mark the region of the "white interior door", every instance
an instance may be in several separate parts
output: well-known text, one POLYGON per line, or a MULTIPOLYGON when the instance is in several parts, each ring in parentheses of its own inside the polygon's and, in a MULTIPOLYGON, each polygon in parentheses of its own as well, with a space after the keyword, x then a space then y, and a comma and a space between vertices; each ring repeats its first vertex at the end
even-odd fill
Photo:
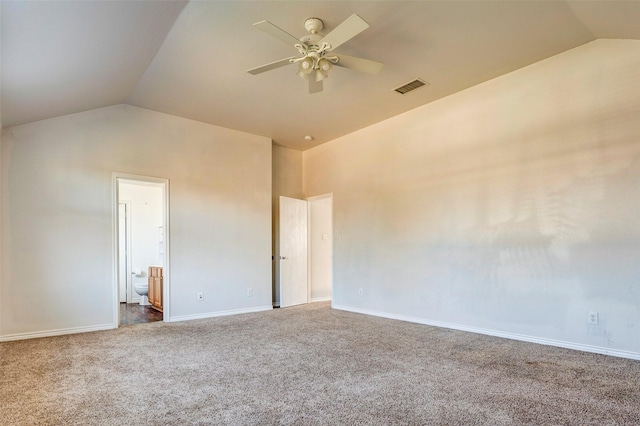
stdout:
POLYGON ((281 308, 301 304, 308 303, 308 247, 307 201, 296 199, 281 196, 279 204, 279 251, 278 255, 279 269, 279 292, 281 308))
POLYGON ((118 246, 119 286, 119 302, 123 303, 128 301, 128 294, 130 275, 128 266, 128 236, 127 229, 128 225, 127 216, 127 205, 124 203, 119 203, 118 206, 118 246))

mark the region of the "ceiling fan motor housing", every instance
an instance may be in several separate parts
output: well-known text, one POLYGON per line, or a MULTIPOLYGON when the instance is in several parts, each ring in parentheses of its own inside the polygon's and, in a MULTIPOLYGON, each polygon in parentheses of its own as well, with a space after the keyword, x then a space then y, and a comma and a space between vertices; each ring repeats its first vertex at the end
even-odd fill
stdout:
POLYGON ((317 34, 323 29, 324 25, 322 20, 318 18, 315 18, 311 17, 313 18, 308 18, 305 22, 305 29, 311 34, 317 34))

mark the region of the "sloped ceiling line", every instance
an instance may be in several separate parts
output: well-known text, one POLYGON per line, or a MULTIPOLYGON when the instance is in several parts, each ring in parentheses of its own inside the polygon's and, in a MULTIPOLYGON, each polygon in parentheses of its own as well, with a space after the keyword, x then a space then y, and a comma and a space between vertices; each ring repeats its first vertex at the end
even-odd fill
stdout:
POLYGON ((267 137, 281 145, 302 151, 378 122, 599 38, 640 38, 640 1, 576 1, 554 2, 532 1, 505 2, 485 1, 369 1, 347 2, 306 1, 80 1, 50 2, 2 0, 1 29, 0 121, 5 127, 122 103, 267 137), (305 82, 288 66, 252 77, 245 70, 286 56, 286 47, 254 28, 252 24, 266 19, 297 36, 305 34, 303 23, 309 17, 319 17, 334 26, 355 12, 369 23, 371 27, 340 47, 341 53, 385 62, 382 72, 374 76, 334 67, 321 92, 309 96, 305 82), (417 76, 430 83, 428 87, 400 97, 392 89, 417 76), (313 135, 313 141, 305 141, 305 135, 313 135))

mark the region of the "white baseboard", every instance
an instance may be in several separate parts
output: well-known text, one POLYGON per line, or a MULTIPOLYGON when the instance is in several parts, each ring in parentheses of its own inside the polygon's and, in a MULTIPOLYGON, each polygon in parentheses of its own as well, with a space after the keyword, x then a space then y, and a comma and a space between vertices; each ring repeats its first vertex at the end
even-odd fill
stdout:
MULTIPOLYGON (((0 342, 38 338, 80 333, 109 330, 117 328, 117 325, 110 323, 96 326, 68 328, 36 332, 20 333, 0 336, 0 342)), ((193 315, 188 315, 173 317, 169 319, 165 318, 164 322, 174 322, 208 318, 232 315, 265 311, 273 309, 272 305, 254 308, 233 310, 193 315)))
POLYGON ((235 315, 239 314, 260 312, 265 311, 272 310, 273 306, 268 305, 254 308, 239 309, 198 314, 175 316, 165 319, 165 322, 175 322, 186 321, 190 320, 211 318, 223 316, 235 315))
POLYGON ((430 320, 422 318, 400 315, 349 307, 341 305, 333 305, 332 308, 339 310, 385 318, 439 327, 492 336, 521 341, 570 349, 636 360, 640 360, 640 353, 609 348, 556 340, 494 330, 460 325, 452 323, 430 320))
POLYGON ((0 337, 0 342, 30 339, 36 338, 58 336, 62 335, 82 333, 108 330, 118 328, 112 323, 95 326, 83 327, 79 327, 60 329, 37 332, 19 333, 1 336, 0 337))
POLYGON ((319 298, 311 298, 310 303, 321 302, 331 301, 332 299, 332 297, 321 297, 319 298))

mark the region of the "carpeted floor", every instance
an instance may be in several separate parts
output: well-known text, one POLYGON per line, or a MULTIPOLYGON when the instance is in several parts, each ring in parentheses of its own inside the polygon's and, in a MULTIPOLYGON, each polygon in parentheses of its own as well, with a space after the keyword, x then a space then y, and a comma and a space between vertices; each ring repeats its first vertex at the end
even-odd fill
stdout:
POLYGON ((515 341, 332 310, 326 302, 259 313, 175 323, 153 323, 124 327, 109 331, 0 343, 0 425, 193 425, 216 424, 243 425, 395 425, 640 425, 640 362, 515 341))

